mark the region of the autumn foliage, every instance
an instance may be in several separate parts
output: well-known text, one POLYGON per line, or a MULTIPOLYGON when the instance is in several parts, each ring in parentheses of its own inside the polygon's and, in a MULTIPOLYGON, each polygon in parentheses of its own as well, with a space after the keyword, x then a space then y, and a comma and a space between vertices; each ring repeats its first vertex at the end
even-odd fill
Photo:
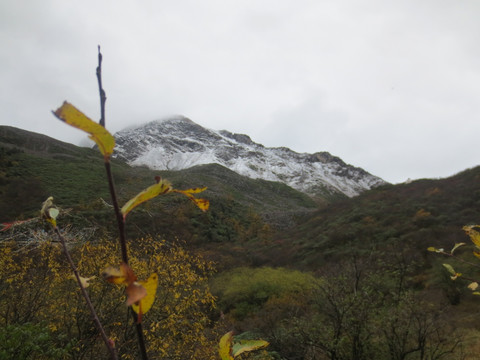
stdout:
MULTIPOLYGON (((93 324, 78 287, 66 262, 58 243, 50 241, 43 241, 31 246, 6 244, 0 248, 0 287, 2 294, 0 305, 0 321, 4 324, 11 326, 29 323, 43 324, 54 341, 49 346, 60 349, 70 346, 69 356, 75 359, 92 358, 105 353, 104 347, 93 324)), ((131 257, 131 264, 139 278, 147 278, 152 271, 158 275, 158 288, 155 305, 143 319, 149 355, 153 358, 188 359, 218 359, 216 349, 219 334, 215 334, 209 316, 214 308, 214 298, 209 290, 207 280, 214 268, 211 263, 189 253, 177 244, 171 244, 149 238, 135 240, 132 248, 135 255, 131 257)), ((124 286, 112 285, 103 280, 101 276, 106 264, 118 264, 118 243, 104 238, 95 243, 70 243, 69 248, 81 274, 89 278, 88 291, 99 316, 122 359, 137 359, 136 336, 132 327, 132 319, 128 314, 131 310, 125 303, 124 286)))
MULTIPOLYGON (((2 243, 0 255, 0 287, 4 301, 0 301, 0 319, 5 326, 0 334, 0 338, 6 337, 4 348, 0 348, 0 354, 13 358, 34 356, 38 359, 43 357, 102 358, 106 348, 110 360, 140 358, 197 359, 232 359, 243 353, 267 346, 267 342, 261 340, 255 341, 234 342, 232 331, 223 337, 218 346, 219 335, 214 330, 209 316, 216 305, 207 285, 208 276, 213 272, 212 264, 188 253, 180 246, 150 237, 127 241, 125 228, 127 215, 138 206, 158 196, 177 193, 185 196, 204 212, 209 209, 209 201, 195 197, 207 188, 176 189, 166 180, 156 175, 154 184, 141 191, 120 208, 110 163, 116 140, 105 128, 105 92, 102 87, 101 76, 102 56, 99 49, 99 62, 97 72, 101 101, 101 121, 96 123, 67 101, 52 113, 62 121, 87 133, 96 144, 103 157, 112 204, 113 214, 118 224, 118 241, 108 238, 94 242, 80 241, 67 243, 66 233, 57 223, 62 214, 50 195, 44 202, 40 211, 40 218, 48 223, 55 236, 45 241, 34 241, 26 246, 15 241, 2 243), (32 350, 24 349, 20 335, 12 336, 17 331, 34 331, 40 336, 32 350), (53 339, 52 349, 60 349, 53 354, 46 349, 44 331, 48 340, 53 339)), ((24 222, 3 225, 2 232, 25 223, 24 222)))

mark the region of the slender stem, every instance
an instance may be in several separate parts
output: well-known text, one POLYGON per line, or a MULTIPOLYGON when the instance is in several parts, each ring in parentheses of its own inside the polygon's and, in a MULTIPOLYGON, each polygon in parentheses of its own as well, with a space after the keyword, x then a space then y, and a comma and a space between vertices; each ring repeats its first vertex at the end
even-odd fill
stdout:
POLYGON ((113 360, 117 360, 118 358, 112 341, 108 338, 95 310, 93 305, 85 288, 82 284, 78 271, 71 257, 66 244, 65 239, 59 230, 55 225, 54 230, 62 245, 64 252, 77 280, 79 286, 84 297, 94 322, 110 354, 110 358, 113 360))
POLYGON ((145 341, 144 337, 142 324, 137 321, 138 318, 136 312, 132 311, 134 321, 135 321, 136 328, 138 340, 139 350, 141 354, 143 360, 148 360, 148 357, 146 349, 145 341))
MULTIPOLYGON (((118 204, 110 162, 106 160, 105 165, 109 186, 112 202, 119 229, 120 242, 122 258, 123 262, 128 265, 128 256, 126 240, 125 221, 118 204)), ((138 341, 139 349, 143 360, 148 360, 143 332, 142 324, 138 322, 138 317, 136 313, 132 310, 132 315, 135 323, 138 341)))
POLYGON ((122 260, 126 264, 128 264, 128 254, 126 240, 125 221, 120 209, 117 198, 111 166, 109 161, 105 161, 105 167, 109 186, 110 196, 111 194, 112 203, 117 221, 119 232, 122 260))
POLYGON ((454 258, 458 261, 469 265, 476 268, 480 268, 480 265, 476 264, 458 257, 456 255, 443 251, 438 251, 438 253, 439 253, 446 256, 454 258))
MULTIPOLYGON (((118 226, 122 260, 126 264, 128 265, 128 253, 126 241, 125 220, 122 214, 119 206, 115 189, 114 181, 109 158, 105 158, 105 168, 106 170, 110 193, 118 226)), ((100 125, 105 126, 105 109, 106 95, 102 85, 102 70, 101 66, 102 60, 102 55, 100 51, 100 46, 98 46, 98 66, 96 70, 100 96, 100 104, 101 112, 100 125)), ((143 332, 142 324, 138 322, 138 318, 136 313, 133 310, 132 313, 135 324, 137 334, 139 349, 141 354, 142 360, 148 360, 145 342, 143 332)))
POLYGON ((100 103, 101 117, 99 122, 104 128, 105 126, 105 110, 106 94, 103 88, 102 83, 102 55, 100 49, 100 44, 98 47, 98 65, 96 69, 96 74, 98 82, 100 98, 100 103))

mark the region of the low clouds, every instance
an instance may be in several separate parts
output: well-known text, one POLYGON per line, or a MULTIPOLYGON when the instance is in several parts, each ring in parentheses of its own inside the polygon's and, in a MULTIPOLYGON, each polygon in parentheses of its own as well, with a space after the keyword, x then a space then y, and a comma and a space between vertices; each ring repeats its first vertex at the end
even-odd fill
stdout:
POLYGON ((292 148, 299 152, 306 152, 313 153, 319 151, 327 150, 333 153, 343 147, 345 144, 336 144, 348 138, 348 120, 347 115, 338 110, 329 109, 323 104, 323 100, 320 94, 313 93, 312 96, 293 106, 290 106, 273 114, 272 119, 262 130, 261 134, 262 142, 271 146, 283 143, 287 138, 292 148))
POLYGON ((111 131, 173 114, 181 114, 206 127, 250 134, 253 140, 269 146, 287 146, 298 152, 327 151, 388 181, 399 182, 407 178, 444 177, 480 163, 475 136, 479 132, 480 54, 478 43, 480 6, 477 1, 405 1, 392 3, 376 0, 358 1, 232 1, 150 1, 134 2, 123 0, 68 2, 58 0, 22 1, 7 0, 0 3, 0 77, 0 104, 2 123, 46 134, 64 140, 78 143, 82 136, 56 122, 49 112, 67 99, 93 118, 98 118, 98 92, 95 75, 97 44, 101 44, 104 57, 104 83, 107 94, 107 125, 111 131))

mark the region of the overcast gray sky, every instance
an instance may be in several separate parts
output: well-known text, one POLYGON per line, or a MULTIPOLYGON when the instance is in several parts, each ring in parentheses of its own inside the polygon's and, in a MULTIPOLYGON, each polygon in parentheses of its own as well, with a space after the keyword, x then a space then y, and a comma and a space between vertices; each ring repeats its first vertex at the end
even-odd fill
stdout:
POLYGON ((480 164, 480 4, 477 0, 194 0, 81 0, 1 0, 0 5, 0 123, 46 134, 58 139, 79 144, 84 135, 55 119, 50 112, 67 99, 96 121, 99 117, 98 92, 95 74, 98 44, 102 46, 104 87, 107 93, 107 127, 111 132, 174 114, 181 114, 208 128, 248 134, 253 140, 266 146, 286 146, 297 152, 327 151, 390 182, 401 182, 408 179, 445 177, 480 164))

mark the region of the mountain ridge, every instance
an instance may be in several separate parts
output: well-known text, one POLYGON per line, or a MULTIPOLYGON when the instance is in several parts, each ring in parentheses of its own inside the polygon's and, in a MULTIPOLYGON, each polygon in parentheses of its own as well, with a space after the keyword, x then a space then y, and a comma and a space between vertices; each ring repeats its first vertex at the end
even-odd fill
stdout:
POLYGON ((134 166, 145 166, 157 170, 178 170, 210 163, 217 163, 245 176, 284 183, 298 190, 315 197, 355 196, 367 190, 387 183, 383 180, 358 167, 346 164, 343 160, 325 151, 313 153, 298 153, 286 147, 266 147, 253 141, 248 135, 233 133, 227 130, 213 130, 205 128, 182 115, 150 122, 136 127, 130 127, 115 133, 116 143, 115 156, 134 166))
MULTIPOLYGON (((43 200, 52 195, 60 205, 68 207, 87 206, 100 198, 109 199, 108 187, 105 183, 104 166, 101 155, 97 149, 81 147, 55 139, 49 136, 13 127, 0 125, 0 203, 9 205, 0 208, 0 221, 16 220, 36 215, 43 200)), ((218 164, 201 165, 178 171, 159 171, 146 168, 134 168, 122 161, 114 159, 111 164, 116 182, 116 188, 120 201, 126 201, 143 189, 153 184, 156 175, 168 179, 177 189, 185 189, 195 187, 207 187, 204 196, 212 202, 211 213, 216 215, 217 207, 233 206, 246 213, 250 210, 269 217, 282 212, 281 218, 291 218, 314 209, 318 206, 310 197, 282 183, 253 179, 238 174, 218 164)), ((283 226, 286 223, 273 219, 275 223, 283 226)))

